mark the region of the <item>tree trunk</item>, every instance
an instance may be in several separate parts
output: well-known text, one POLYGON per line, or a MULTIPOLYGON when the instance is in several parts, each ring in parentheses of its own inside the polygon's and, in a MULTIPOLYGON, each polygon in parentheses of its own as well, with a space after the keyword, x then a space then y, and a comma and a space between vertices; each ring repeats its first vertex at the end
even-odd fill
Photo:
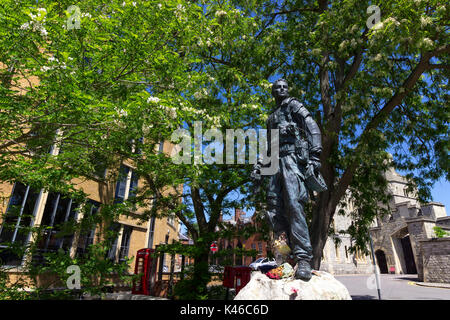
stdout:
POLYGON ((335 212, 336 206, 331 199, 331 195, 330 191, 324 191, 320 196, 319 200, 317 204, 313 209, 313 214, 310 233, 311 235, 311 243, 313 250, 313 259, 311 263, 312 269, 319 270, 324 247, 326 243, 328 236, 328 232, 330 223, 335 212))
POLYGON ((208 270, 209 254, 209 249, 207 248, 202 250, 202 252, 198 254, 195 258, 194 265, 194 272, 192 280, 195 285, 194 291, 196 295, 207 295, 207 285, 210 279, 208 270))
POLYGON ((335 178, 335 169, 328 161, 328 160, 332 153, 338 142, 336 136, 334 135, 327 134, 328 130, 322 133, 323 149, 321 156, 321 164, 322 162, 321 172, 328 188, 327 190, 319 194, 317 202, 314 204, 312 212, 312 220, 310 229, 311 241, 313 252, 313 259, 311 263, 312 269, 319 270, 324 247, 328 237, 329 226, 333 216, 336 206, 333 196, 336 191, 334 186, 335 178))

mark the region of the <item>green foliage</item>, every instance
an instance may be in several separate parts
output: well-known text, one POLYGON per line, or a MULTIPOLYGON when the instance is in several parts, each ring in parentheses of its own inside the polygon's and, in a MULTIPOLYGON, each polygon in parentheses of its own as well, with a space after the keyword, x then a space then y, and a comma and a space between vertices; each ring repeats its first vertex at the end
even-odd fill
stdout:
POLYGON ((450 233, 447 232, 440 227, 439 226, 435 226, 434 225, 433 230, 437 238, 442 238, 450 235, 450 233))
MULTIPOLYGON (((74 178, 91 179, 103 185, 114 184, 117 177, 113 169, 105 178, 98 175, 100 161, 103 168, 115 168, 126 158, 138 158, 152 153, 147 162, 150 166, 161 159, 153 154, 156 145, 181 123, 174 120, 166 111, 180 103, 179 92, 187 83, 186 72, 195 61, 190 53, 183 56, 179 49, 195 41, 192 27, 201 12, 200 6, 188 3, 183 6, 177 1, 166 1, 159 7, 157 2, 138 1, 124 5, 123 1, 108 4, 89 0, 78 4, 81 12, 81 24, 79 29, 68 29, 66 22, 70 15, 66 10, 73 2, 29 1, 3 1, 0 6, 0 33, 4 40, 0 45, 1 110, 0 115, 0 182, 21 181, 37 190, 42 189, 63 193, 80 203, 88 196, 75 186, 74 178), (163 105, 156 105, 149 101, 150 93, 157 93, 163 105), (131 140, 144 149, 141 154, 133 153, 131 140), (145 146, 136 140, 145 136, 145 146)), ((35 281, 38 276, 52 274, 60 284, 70 275, 64 273, 68 265, 80 265, 82 276, 82 291, 94 294, 110 282, 111 275, 123 276, 129 265, 129 261, 118 265, 104 258, 111 246, 111 242, 102 242, 89 247, 89 254, 81 259, 60 252, 43 254, 45 265, 25 266, 23 275, 33 278, 32 288, 41 298, 40 291, 47 289, 35 281)), ((112 223, 121 215, 129 215, 136 203, 131 200, 123 204, 104 203, 98 216, 85 218, 78 224, 64 226, 64 234, 87 231, 105 222, 112 223)), ((32 256, 36 249, 18 243, 9 245, 9 249, 32 256)), ((23 285, 9 286, 8 293, 12 298, 23 285)), ((43 228, 32 232, 38 240, 43 228)))
MULTIPOLYGON (((449 9, 439 1, 354 1, 285 1, 278 6, 271 2, 251 9, 254 14, 267 22, 266 34, 273 32, 281 39, 285 61, 277 70, 277 74, 283 75, 291 85, 293 94, 300 98, 314 116, 323 133, 322 172, 330 191, 322 194, 314 200, 311 210, 312 239, 316 257, 322 252, 319 243, 328 237, 327 230, 338 204, 346 199, 354 202, 356 209, 350 214, 354 224, 349 231, 359 247, 366 247, 369 226, 375 217, 382 216, 386 210, 380 208, 380 202, 385 209, 388 201, 385 195, 386 185, 382 175, 388 164, 408 173, 411 185, 418 188, 420 201, 425 201, 430 198, 429 189, 440 176, 448 176, 448 104, 446 100, 448 88, 448 27, 444 22, 449 9), (378 5, 381 13, 380 23, 369 29, 365 24, 368 18, 367 9, 369 5, 378 5), (387 163, 386 150, 393 154, 393 162, 387 163)), ((320 265, 320 256, 316 262, 320 265)))
MULTIPOLYGON (((196 163, 175 165, 168 154, 154 152, 161 140, 169 140, 175 128, 185 128, 193 137, 194 121, 202 121, 203 128, 242 129, 261 127, 274 105, 270 92, 270 81, 282 75, 289 81, 292 95, 300 99, 314 116, 323 133, 322 172, 330 191, 314 196, 307 208, 314 248, 320 264, 321 240, 326 239, 331 220, 339 203, 349 194, 356 210, 352 210, 353 225, 348 231, 361 249, 366 245, 370 222, 385 213, 378 204, 387 204, 386 182, 382 174, 391 164, 410 173, 411 185, 419 188, 420 201, 429 198, 429 189, 437 178, 448 175, 448 44, 447 7, 437 0, 423 1, 239 1, 119 1, 107 3, 91 0, 79 2, 81 20, 80 29, 67 29, 70 1, 5 0, 0 5, 0 97, 0 182, 21 181, 36 188, 60 192, 81 201, 88 196, 75 186, 74 179, 92 179, 107 186, 116 180, 118 174, 112 169, 106 177, 98 177, 100 161, 103 167, 116 168, 124 158, 136 165, 136 172, 144 181, 134 198, 118 206, 105 200, 100 219, 111 223, 137 206, 147 209, 141 220, 176 215, 186 227, 195 244, 196 268, 185 290, 195 298, 206 298, 207 270, 204 265, 211 241, 217 239, 216 229, 221 214, 226 215, 237 207, 261 209, 264 192, 257 192, 249 178, 252 167, 248 160, 242 165, 196 163), (381 23, 369 30, 366 25, 368 4, 379 4, 381 11, 381 23), (47 152, 53 144, 64 152, 47 152), (389 163, 386 151, 392 152, 393 162, 389 163)), ((99 258, 107 248, 93 248, 92 260, 86 261, 86 271, 101 276, 113 269, 99 258)), ((70 262, 62 256, 54 256, 51 265, 59 275, 57 259, 70 262)), ((256 230, 239 230, 245 238, 256 230)), ((204 141, 203 148, 212 142, 204 141)))
POLYGON ((179 300, 208 300, 208 293, 205 284, 209 281, 209 277, 204 276, 199 279, 198 277, 194 279, 186 279, 177 283, 174 288, 174 293, 173 298, 179 300))
MULTIPOLYGON (((25 261, 22 267, 0 266, 0 299, 24 300, 29 299, 78 299, 82 294, 99 295, 105 293, 105 288, 114 286, 117 280, 130 286, 133 278, 128 272, 132 258, 127 259, 118 263, 106 257, 111 247, 111 240, 118 236, 117 231, 111 231, 106 234, 106 240, 88 246, 85 254, 78 255, 74 258, 62 249, 55 251, 42 252, 39 247, 44 235, 43 231, 53 229, 43 226, 28 228, 26 235, 29 231, 36 241, 27 244, 15 243, 9 245, 0 251, 16 254, 19 258, 24 256, 25 261), (76 266, 80 268, 80 288, 75 290, 67 288, 67 280, 72 275, 68 271, 69 266, 76 266), (10 276, 18 278, 11 282, 10 276)), ((63 237, 65 232, 82 234, 88 230, 98 227, 98 221, 89 221, 85 219, 78 223, 65 225, 56 236, 63 237)))
POLYGON ((0 300, 27 300, 30 296, 29 292, 28 292, 23 289, 27 287, 27 283, 21 278, 13 282, 9 281, 8 272, 0 268, 0 300))
MULTIPOLYGON (((226 299, 227 295, 227 288, 221 285, 217 285, 213 286, 208 286, 208 300, 222 300, 226 299)), ((228 300, 232 300, 234 298, 231 292, 228 292, 228 300)))

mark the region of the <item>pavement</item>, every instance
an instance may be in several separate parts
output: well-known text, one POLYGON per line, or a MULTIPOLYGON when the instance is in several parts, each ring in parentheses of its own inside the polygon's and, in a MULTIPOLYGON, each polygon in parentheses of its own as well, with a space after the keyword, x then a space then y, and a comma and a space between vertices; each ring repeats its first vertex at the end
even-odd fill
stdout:
POLYGON ((435 283, 417 282, 413 282, 413 284, 425 287, 439 288, 450 289, 450 284, 444 283, 435 283))
MULTIPOLYGON (((450 300, 450 284, 446 283, 427 283, 419 281, 417 275, 404 275, 380 274, 380 288, 381 300, 450 300)), ((353 300, 378 300, 378 293, 375 275, 353 274, 351 275, 334 275, 336 279, 346 286, 353 300)), ((82 300, 169 300, 166 298, 142 295, 133 295, 130 290, 125 292, 109 293, 105 294, 102 298, 98 297, 84 296, 82 300)), ((229 299, 232 299, 231 294, 229 299)))
MULTIPOLYGON (((440 283, 430 283, 420 282, 417 275, 402 275, 380 274, 380 292, 382 300, 450 300, 450 284, 440 283)), ((335 275, 335 278, 346 286, 353 300, 378 300, 378 293, 375 275, 359 275, 335 275)))

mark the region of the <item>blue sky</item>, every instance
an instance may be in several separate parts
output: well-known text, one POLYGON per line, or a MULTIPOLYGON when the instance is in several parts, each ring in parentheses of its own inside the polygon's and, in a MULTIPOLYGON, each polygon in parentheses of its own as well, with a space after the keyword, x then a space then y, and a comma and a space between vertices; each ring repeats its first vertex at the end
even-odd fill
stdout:
POLYGON ((431 194, 432 192, 433 201, 439 202, 445 205, 447 214, 447 216, 450 216, 450 182, 445 180, 445 178, 442 178, 436 182, 433 188, 431 194))
MULTIPOLYGON (((450 182, 445 179, 446 178, 441 178, 441 179, 437 181, 431 191, 432 197, 434 202, 439 202, 443 204, 445 206, 446 210, 447 216, 450 216, 450 182)), ((247 212, 247 216, 251 216, 252 215, 254 211, 252 210, 244 210, 247 212)), ((229 220, 229 217, 225 218, 229 220)))

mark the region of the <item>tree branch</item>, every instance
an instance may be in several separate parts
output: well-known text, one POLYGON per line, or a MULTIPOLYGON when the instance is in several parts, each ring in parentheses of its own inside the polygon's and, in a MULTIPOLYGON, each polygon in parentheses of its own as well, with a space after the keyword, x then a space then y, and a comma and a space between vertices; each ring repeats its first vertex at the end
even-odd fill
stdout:
POLYGON ((427 69, 429 70, 432 69, 443 69, 450 70, 450 65, 446 64, 429 64, 427 69))
MULTIPOLYGON (((372 130, 376 130, 380 124, 402 101, 413 88, 423 73, 431 67, 429 62, 431 58, 441 54, 450 52, 450 45, 446 45, 423 54, 419 62, 400 88, 372 119, 365 128, 361 135, 361 139, 356 148, 355 149, 355 154, 361 151, 365 143, 364 139, 368 132, 372 130)), ((336 203, 341 199, 351 182, 354 174, 360 162, 356 159, 354 159, 347 168, 339 181, 336 191, 332 200, 334 204, 336 203)))
POLYGON ((301 8, 297 9, 287 10, 276 12, 271 14, 271 17, 275 17, 274 18, 278 15, 283 15, 292 13, 307 12, 320 12, 320 9, 318 8, 301 8))
POLYGON ((204 230, 207 228, 207 224, 204 209, 205 209, 201 199, 200 192, 198 188, 196 187, 191 187, 192 193, 192 199, 195 213, 198 225, 199 225, 200 230, 204 230))

